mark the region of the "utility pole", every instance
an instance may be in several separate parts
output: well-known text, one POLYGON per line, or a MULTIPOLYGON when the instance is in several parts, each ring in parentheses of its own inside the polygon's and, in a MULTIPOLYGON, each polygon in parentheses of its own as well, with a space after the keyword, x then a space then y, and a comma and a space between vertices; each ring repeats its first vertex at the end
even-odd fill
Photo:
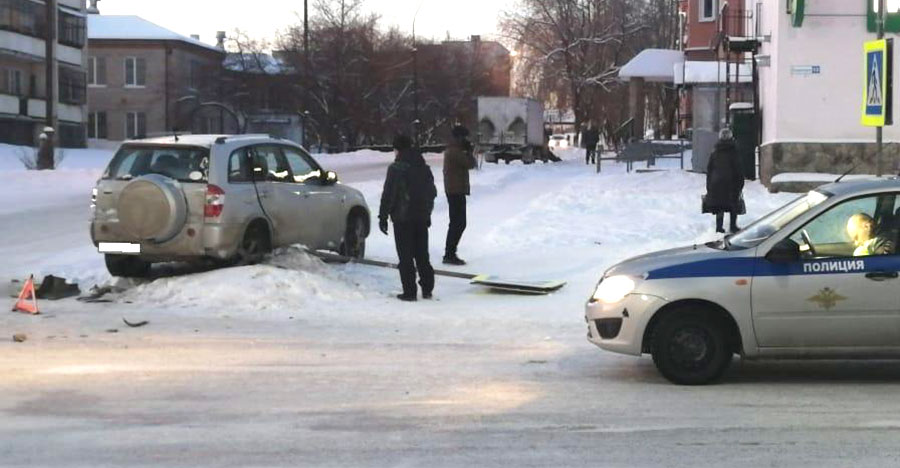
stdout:
POLYGON ((307 139, 308 137, 308 130, 307 128, 310 114, 309 110, 310 98, 309 99, 311 83, 309 74, 310 66, 309 43, 308 1, 304 0, 304 30, 303 37, 304 59, 303 73, 304 79, 304 100, 303 105, 304 109, 303 130, 303 144, 308 150, 309 146, 307 139))
POLYGON ((45 0, 46 13, 45 50, 45 114, 45 127, 43 131, 37 161, 37 168, 41 170, 53 169, 55 164, 54 157, 54 136, 57 132, 55 119, 56 111, 56 97, 57 75, 55 54, 57 35, 57 0, 45 0))
POLYGON ((419 136, 419 127, 421 123, 419 112, 418 74, 417 57, 417 41, 415 27, 417 16, 425 0, 421 0, 415 13, 412 26, 412 35, 413 47, 412 51, 413 57, 413 88, 414 110, 413 130, 414 136, 414 142, 417 149, 420 145, 419 136))
MULTIPOLYGON (((876 176, 880 177, 882 173, 883 145, 883 126, 876 126, 876 176)), ((886 4, 885 0, 878 0, 878 14, 876 22, 877 28, 877 39, 884 39, 884 34, 885 14, 886 4)), ((888 102, 883 102, 883 105, 887 106, 888 102)))

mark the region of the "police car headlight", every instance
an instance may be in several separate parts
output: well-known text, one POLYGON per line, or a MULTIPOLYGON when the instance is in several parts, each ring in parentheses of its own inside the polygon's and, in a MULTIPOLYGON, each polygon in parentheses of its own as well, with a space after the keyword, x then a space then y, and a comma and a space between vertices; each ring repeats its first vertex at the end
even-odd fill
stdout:
POLYGON ((591 298, 591 302, 601 302, 609 304, 617 303, 634 290, 636 286, 635 280, 628 276, 620 275, 603 278, 596 288, 591 298))

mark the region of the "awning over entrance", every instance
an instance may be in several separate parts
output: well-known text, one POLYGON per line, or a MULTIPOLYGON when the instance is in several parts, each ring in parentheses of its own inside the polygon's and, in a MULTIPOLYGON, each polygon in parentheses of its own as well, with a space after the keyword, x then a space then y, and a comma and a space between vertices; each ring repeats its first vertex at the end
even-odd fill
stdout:
POLYGON ((731 72, 726 71, 726 64, 723 62, 705 61, 689 61, 674 65, 674 83, 677 85, 688 84, 724 84, 728 82, 752 83, 752 68, 746 64, 731 64, 729 68, 731 72))
POLYGON ((684 63, 684 56, 682 51, 663 49, 645 49, 638 54, 622 67, 619 72, 619 78, 624 81, 629 81, 633 78, 641 78, 648 82, 663 82, 672 83, 674 80, 674 72, 676 64, 680 64, 684 63))

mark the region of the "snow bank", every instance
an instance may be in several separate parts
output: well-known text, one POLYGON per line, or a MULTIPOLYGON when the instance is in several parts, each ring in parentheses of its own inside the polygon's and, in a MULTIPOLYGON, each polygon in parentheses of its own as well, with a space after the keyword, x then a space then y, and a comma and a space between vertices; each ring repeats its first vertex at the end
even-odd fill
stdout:
POLYGON ((282 250, 264 264, 215 270, 201 273, 157 279, 125 291, 118 299, 138 303, 153 304, 173 311, 200 308, 211 310, 221 315, 261 318, 284 315, 285 311, 310 311, 323 310, 335 302, 355 302, 384 295, 390 288, 379 283, 378 278, 369 275, 367 269, 354 265, 328 265, 296 248, 282 250))

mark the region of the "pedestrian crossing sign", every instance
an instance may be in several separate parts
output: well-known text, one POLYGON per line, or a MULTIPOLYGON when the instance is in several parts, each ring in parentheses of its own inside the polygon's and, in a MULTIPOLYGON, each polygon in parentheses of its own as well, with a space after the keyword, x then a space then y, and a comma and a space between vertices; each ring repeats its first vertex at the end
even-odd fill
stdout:
POLYGON ((863 104, 862 125, 867 126, 880 127, 892 124, 892 38, 866 42, 864 46, 865 66, 865 85, 863 91, 863 104))

